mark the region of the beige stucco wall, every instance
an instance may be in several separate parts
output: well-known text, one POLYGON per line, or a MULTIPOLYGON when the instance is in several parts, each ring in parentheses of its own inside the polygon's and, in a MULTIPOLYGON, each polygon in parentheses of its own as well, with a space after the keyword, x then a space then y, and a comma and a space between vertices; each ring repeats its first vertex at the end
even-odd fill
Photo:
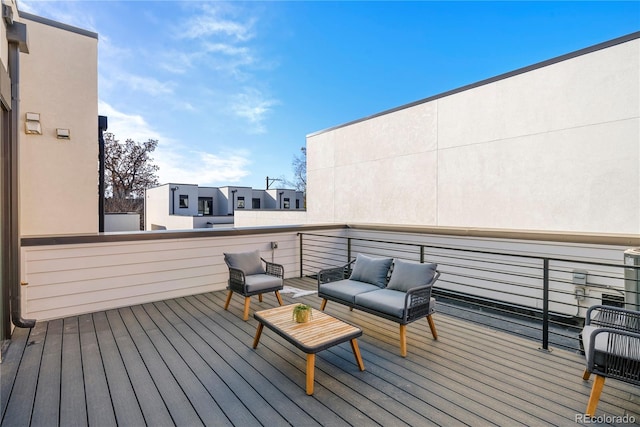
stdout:
POLYGON ((310 222, 367 223, 496 228, 601 233, 640 233, 640 40, 630 41, 470 89, 307 137, 308 213, 310 222))
POLYGON ((85 233, 98 231, 98 156, 97 125, 98 120, 97 67, 97 37, 92 37, 30 20, 21 19, 27 26, 29 46, 29 54, 20 54, 20 118, 19 127, 20 165, 20 218, 22 235, 85 233), (42 135, 28 135, 24 133, 24 120, 26 112, 40 113, 42 135), (71 140, 56 139, 56 128, 70 129, 71 140))

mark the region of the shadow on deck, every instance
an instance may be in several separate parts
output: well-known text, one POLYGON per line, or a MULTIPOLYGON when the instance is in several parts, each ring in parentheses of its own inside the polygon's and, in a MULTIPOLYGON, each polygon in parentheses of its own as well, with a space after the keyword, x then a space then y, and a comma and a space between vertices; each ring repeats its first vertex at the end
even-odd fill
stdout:
MULTIPOLYGON (((442 314, 433 315, 440 339, 433 341, 426 320, 408 325, 408 357, 399 357, 397 324, 329 302, 326 312, 361 327, 365 334, 358 340, 366 371, 359 372, 348 342, 317 354, 314 396, 305 395, 305 354, 266 329, 256 350, 251 349, 257 323, 253 318, 242 322, 242 298, 234 296, 228 312, 222 309, 227 292, 220 291, 38 323, 33 330, 17 330, 1 365, 2 426, 38 425, 154 425, 236 425, 241 426, 264 425, 381 425, 385 426, 470 425, 575 425, 576 416, 584 412, 592 383, 583 381, 584 357, 564 350, 540 351, 536 342, 492 330, 442 314)), ((640 389, 608 379, 596 415, 622 418, 625 414, 640 422, 640 389)), ((321 300, 314 295, 295 298, 289 293, 282 293, 285 303, 306 302, 318 308, 321 300)), ((315 282, 308 279, 288 279, 285 284, 301 289, 315 289, 315 282)), ((261 304, 253 297, 251 311, 276 306, 275 295, 269 294, 261 304)), ((603 421, 620 425, 624 424, 611 417, 603 421)))

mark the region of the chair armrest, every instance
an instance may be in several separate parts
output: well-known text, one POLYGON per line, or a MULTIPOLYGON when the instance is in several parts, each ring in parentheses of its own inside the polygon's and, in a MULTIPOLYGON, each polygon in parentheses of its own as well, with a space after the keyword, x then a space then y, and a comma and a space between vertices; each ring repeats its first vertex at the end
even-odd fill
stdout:
POLYGON ((342 266, 325 269, 319 271, 317 275, 318 286, 324 283, 328 283, 345 279, 349 277, 351 273, 351 265, 356 261, 354 260, 342 266))
POLYGON ((261 258, 262 261, 265 262, 266 268, 265 267, 266 273, 266 274, 282 278, 284 277, 284 267, 280 264, 273 263, 265 260, 266 259, 261 258))
POLYGON ((244 292, 245 282, 246 284, 245 276, 244 272, 240 269, 235 268, 233 267, 229 267, 229 279, 228 284, 230 289, 236 291, 240 292, 244 292))
POLYGON ((586 314, 585 321, 585 325, 591 325, 600 326, 604 328, 610 328, 622 330, 626 330, 640 333, 640 311, 636 311, 622 308, 603 305, 594 305, 589 308, 586 314))
POLYGON ((603 376, 614 378, 640 385, 640 333, 611 328, 602 327, 594 329, 589 340, 589 346, 586 350, 587 354, 587 370, 603 376), (608 334, 600 340, 597 336, 601 334, 608 334))

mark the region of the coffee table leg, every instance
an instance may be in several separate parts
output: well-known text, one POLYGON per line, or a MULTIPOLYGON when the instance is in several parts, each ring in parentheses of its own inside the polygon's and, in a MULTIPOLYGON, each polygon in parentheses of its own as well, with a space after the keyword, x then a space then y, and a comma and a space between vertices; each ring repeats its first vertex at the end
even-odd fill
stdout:
POLYGON ((361 356, 357 342, 355 338, 350 341, 353 352, 356 359, 357 364, 360 370, 360 371, 364 371, 365 369, 363 361, 361 357, 361 356))
POLYGON ((259 323, 257 329, 253 344, 253 349, 257 348, 261 335, 264 325, 261 323, 259 323))
POLYGON ((315 354, 307 354, 306 378, 306 395, 312 395, 314 390, 314 381, 315 359, 315 354))

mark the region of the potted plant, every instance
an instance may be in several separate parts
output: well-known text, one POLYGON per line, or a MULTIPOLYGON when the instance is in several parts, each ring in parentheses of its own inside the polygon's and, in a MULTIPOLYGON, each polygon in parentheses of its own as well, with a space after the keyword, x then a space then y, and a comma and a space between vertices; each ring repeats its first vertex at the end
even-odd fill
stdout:
POLYGON ((302 304, 297 304, 293 309, 292 314, 292 318, 298 323, 305 323, 309 321, 312 316, 312 308, 310 305, 302 304))

